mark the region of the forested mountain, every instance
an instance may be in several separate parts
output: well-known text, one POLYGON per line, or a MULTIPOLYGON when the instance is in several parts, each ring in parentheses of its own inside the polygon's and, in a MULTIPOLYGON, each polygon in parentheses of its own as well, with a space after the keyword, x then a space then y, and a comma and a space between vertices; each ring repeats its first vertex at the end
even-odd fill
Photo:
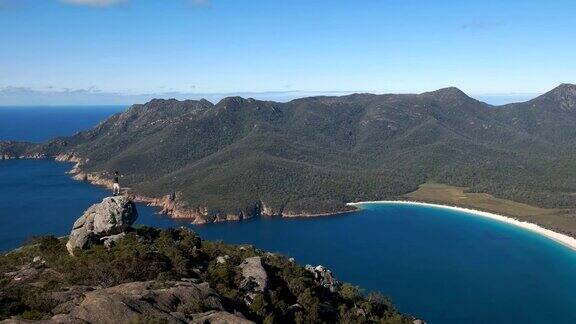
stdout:
POLYGON ((564 84, 541 96, 527 102, 506 105, 499 110, 499 116, 503 121, 517 129, 538 137, 542 138, 550 142, 569 145, 567 149, 572 150, 576 142, 576 85, 564 84))
POLYGON ((454 87, 421 94, 385 95, 360 94, 338 97, 309 97, 282 103, 234 97, 225 98, 215 105, 207 101, 154 100, 142 105, 135 105, 103 122, 93 129, 68 137, 58 138, 38 146, 22 143, 0 145, 0 155, 24 156, 41 155, 53 156, 64 154, 81 163, 80 170, 97 179, 110 179, 113 171, 118 170, 124 175, 122 182, 136 194, 153 198, 170 197, 159 204, 185 211, 203 221, 243 218, 261 213, 288 216, 348 211, 347 202, 393 198, 417 189, 420 184, 430 181, 468 187, 473 191, 490 193, 500 197, 544 207, 576 209, 576 92, 576 86, 565 84, 531 101, 495 107, 471 98, 454 87))

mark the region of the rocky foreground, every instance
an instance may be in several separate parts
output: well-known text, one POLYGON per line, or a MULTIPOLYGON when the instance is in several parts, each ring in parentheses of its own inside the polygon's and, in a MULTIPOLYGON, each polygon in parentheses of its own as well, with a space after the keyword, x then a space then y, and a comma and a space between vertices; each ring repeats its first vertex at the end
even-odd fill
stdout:
POLYGON ((216 242, 203 241, 192 231, 186 228, 167 230, 131 226, 138 217, 135 205, 127 197, 110 197, 91 207, 76 221, 68 238, 43 237, 0 257, 0 319, 2 323, 27 323, 31 321, 41 321, 45 323, 423 323, 420 321, 398 313, 388 300, 377 294, 362 295, 357 287, 338 282, 329 270, 321 266, 299 266, 292 260, 273 253, 266 253, 251 246, 231 246, 216 242))

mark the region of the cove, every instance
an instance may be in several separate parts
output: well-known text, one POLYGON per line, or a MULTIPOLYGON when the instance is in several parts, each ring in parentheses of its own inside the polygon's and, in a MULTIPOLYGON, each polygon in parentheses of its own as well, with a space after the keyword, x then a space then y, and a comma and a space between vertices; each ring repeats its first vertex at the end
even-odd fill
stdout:
MULTIPOLYGON (((510 322, 539 323, 576 323, 576 252, 551 240, 524 229, 462 212, 422 206, 394 204, 367 204, 359 212, 328 217, 287 219, 277 218, 259 218, 241 222, 193 226, 184 221, 177 221, 155 214, 155 209, 138 204, 140 217, 137 223, 160 227, 192 226, 204 239, 217 240, 238 244, 252 244, 262 249, 295 257, 298 263, 322 264, 329 267, 339 279, 391 297, 400 310, 425 319, 430 323, 506 323, 510 322)), ((65 235, 69 232, 73 222, 87 207, 108 195, 107 190, 72 180, 66 173, 72 165, 49 160, 13 160, 0 162, 0 250, 7 251, 20 245, 30 236, 48 234, 65 235)))

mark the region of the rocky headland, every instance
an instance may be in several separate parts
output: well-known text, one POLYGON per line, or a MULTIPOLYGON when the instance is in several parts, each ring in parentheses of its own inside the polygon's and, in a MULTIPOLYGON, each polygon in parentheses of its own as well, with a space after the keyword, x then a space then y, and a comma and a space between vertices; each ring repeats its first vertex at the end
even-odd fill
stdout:
POLYGON ((186 228, 163 230, 132 226, 138 215, 135 204, 126 196, 106 197, 102 202, 92 206, 74 222, 70 235, 64 238, 46 237, 37 239, 16 250, 0 256, 0 323, 28 323, 37 321, 47 323, 422 323, 416 319, 399 313, 388 300, 377 294, 363 295, 358 288, 338 281, 329 270, 322 266, 300 266, 293 260, 249 246, 235 246, 201 240, 193 231, 186 228))

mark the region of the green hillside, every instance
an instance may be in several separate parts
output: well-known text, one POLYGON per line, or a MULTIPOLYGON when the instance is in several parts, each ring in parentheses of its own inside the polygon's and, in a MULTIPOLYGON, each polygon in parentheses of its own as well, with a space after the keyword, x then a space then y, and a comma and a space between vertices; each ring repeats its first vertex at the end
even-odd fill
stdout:
MULTIPOLYGON (((395 198, 418 189, 419 185, 430 181, 469 188, 473 192, 484 192, 499 197, 540 207, 561 209, 562 217, 572 217, 576 208, 576 85, 562 85, 531 101, 497 107, 474 100, 454 87, 416 95, 384 95, 360 94, 338 97, 310 97, 283 103, 233 97, 226 98, 215 105, 207 101, 154 100, 142 105, 134 105, 124 112, 110 118, 94 128, 71 137, 60 138, 38 146, 22 144, 0 146, 0 153, 18 155, 46 154, 52 156, 66 152, 82 160, 81 171, 109 180, 113 171, 118 170, 124 175, 121 183, 139 195, 156 198, 171 196, 179 208, 196 212, 206 221, 264 214, 301 215, 347 211, 346 202, 395 198)), ((576 232, 576 224, 560 229, 566 232, 576 232)))

